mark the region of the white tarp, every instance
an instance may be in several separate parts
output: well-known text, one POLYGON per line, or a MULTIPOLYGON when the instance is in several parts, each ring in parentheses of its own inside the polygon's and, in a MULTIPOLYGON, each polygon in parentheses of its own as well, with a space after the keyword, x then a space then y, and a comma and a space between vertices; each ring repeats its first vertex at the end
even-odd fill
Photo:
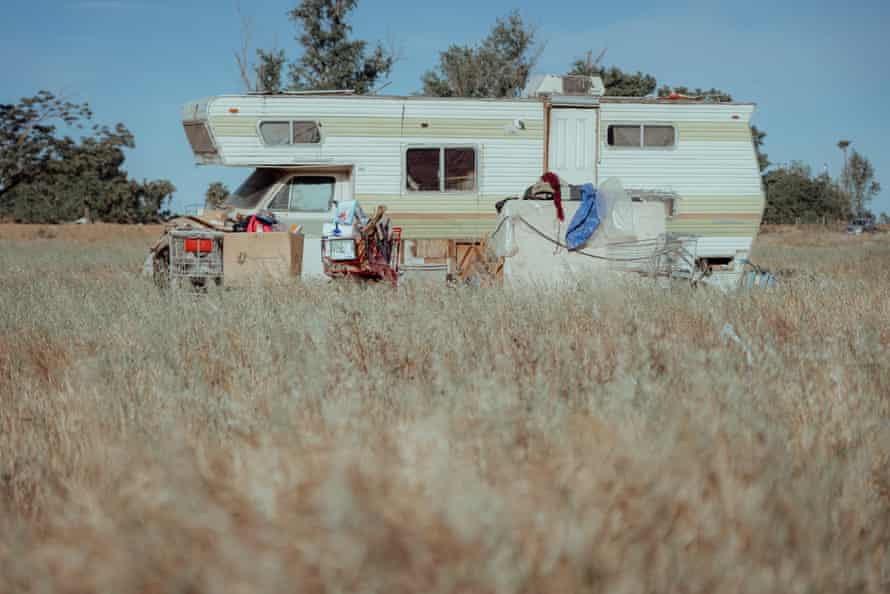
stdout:
MULTIPOLYGON (((553 239, 564 245, 568 225, 581 203, 577 202, 563 202, 566 220, 560 223, 556 217, 556 210, 552 201, 512 200, 505 204, 500 214, 492 242, 497 256, 505 258, 503 270, 505 284, 533 283, 550 286, 582 280, 595 283, 613 281, 617 273, 614 259, 622 258, 628 242, 657 239, 665 233, 665 208, 663 202, 631 202, 618 181, 601 185, 607 198, 607 206, 601 224, 584 247, 576 253, 554 244, 553 239)), ((638 248, 651 251, 655 248, 647 244, 638 248)))

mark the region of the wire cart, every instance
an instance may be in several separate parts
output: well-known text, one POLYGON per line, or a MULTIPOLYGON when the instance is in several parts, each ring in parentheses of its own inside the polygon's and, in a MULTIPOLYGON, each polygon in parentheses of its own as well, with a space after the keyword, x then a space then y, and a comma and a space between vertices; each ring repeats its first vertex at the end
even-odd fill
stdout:
POLYGON ((211 282, 218 285, 222 283, 223 269, 223 232, 201 229, 170 230, 169 255, 169 280, 171 286, 180 286, 188 284, 192 286, 203 286, 211 282))

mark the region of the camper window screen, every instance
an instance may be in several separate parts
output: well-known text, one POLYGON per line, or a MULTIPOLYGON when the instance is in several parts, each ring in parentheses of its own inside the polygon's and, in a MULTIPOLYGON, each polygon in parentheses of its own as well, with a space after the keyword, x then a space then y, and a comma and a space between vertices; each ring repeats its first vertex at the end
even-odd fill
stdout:
POLYGON ((278 192, 268 208, 274 211, 305 212, 326 212, 330 209, 334 192, 335 178, 327 176, 300 176, 293 179, 278 192))
POLYGON ((445 148, 445 191, 472 191, 475 187, 476 167, 475 150, 471 148, 445 148))
POLYGON ((437 148, 421 148, 419 149, 407 149, 406 154, 406 189, 413 191, 440 191, 440 160, 441 150, 437 148))
POLYGON ((319 143, 321 139, 319 127, 316 122, 308 121, 293 121, 293 144, 312 144, 319 143))
POLYGON ((607 140, 609 146, 622 147, 629 147, 640 148, 641 136, 641 130, 639 125, 614 125, 608 127, 608 136, 607 140))
POLYGON ((658 125, 654 126, 650 125, 644 125, 644 146, 652 148, 665 148, 674 146, 675 142, 675 130, 673 126, 658 125))
POLYGON ((260 123, 259 128, 263 141, 266 145, 286 145, 290 143, 290 122, 286 121, 266 121, 260 123))

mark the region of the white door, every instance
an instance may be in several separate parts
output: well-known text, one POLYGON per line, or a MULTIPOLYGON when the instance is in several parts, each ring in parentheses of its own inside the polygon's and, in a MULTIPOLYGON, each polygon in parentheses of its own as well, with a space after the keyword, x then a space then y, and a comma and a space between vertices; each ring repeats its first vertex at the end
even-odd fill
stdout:
POLYGON ((597 140, 597 110, 592 108, 576 108, 554 107, 550 113, 549 170, 557 174, 563 182, 576 185, 590 182, 596 184, 595 175, 597 140))

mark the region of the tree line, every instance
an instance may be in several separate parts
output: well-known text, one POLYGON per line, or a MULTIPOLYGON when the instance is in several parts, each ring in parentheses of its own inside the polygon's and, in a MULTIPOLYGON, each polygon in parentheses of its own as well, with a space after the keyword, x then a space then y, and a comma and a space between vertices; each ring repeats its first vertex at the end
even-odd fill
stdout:
POLYGON ((35 96, 23 98, 16 104, 0 104, 0 219, 12 219, 19 222, 55 223, 77 220, 134 223, 154 222, 162 217, 175 189, 174 185, 168 180, 133 180, 122 167, 125 161, 124 149, 135 148, 133 133, 121 122, 112 127, 96 124, 88 103, 74 103, 47 91, 40 91, 35 96), (75 132, 81 132, 80 138, 72 137, 75 132))

